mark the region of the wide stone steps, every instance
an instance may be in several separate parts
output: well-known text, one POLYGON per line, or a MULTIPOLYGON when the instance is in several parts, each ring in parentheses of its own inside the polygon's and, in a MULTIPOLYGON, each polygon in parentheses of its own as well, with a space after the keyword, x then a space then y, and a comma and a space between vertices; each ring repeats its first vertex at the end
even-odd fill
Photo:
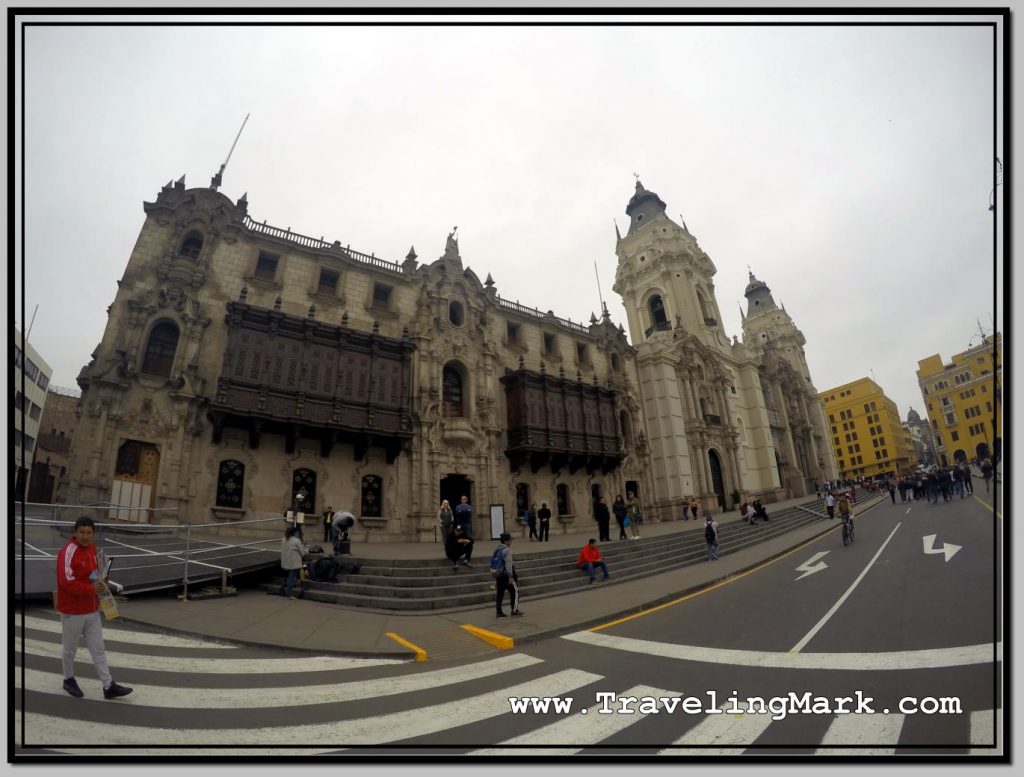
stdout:
MULTIPOLYGON (((447 559, 360 559, 361 571, 338 583, 308 582, 304 597, 311 600, 386 612, 432 613, 494 604, 494 582, 488 568, 495 541, 478 542, 471 568, 453 568, 447 559)), ((692 564, 705 562, 704 521, 700 520, 672 535, 603 543, 601 549, 613 579, 603 583, 597 570, 598 586, 638 579, 692 564)), ((516 569, 521 581, 521 594, 524 600, 554 596, 578 590, 589 585, 587 576, 575 566, 579 550, 534 551, 535 544, 520 552, 523 542, 514 546, 516 569)), ((730 554, 821 520, 825 513, 823 501, 812 499, 803 505, 771 512, 772 520, 752 526, 734 520, 719 527, 720 555, 730 554)), ((262 586, 266 591, 277 591, 281 580, 262 586)))

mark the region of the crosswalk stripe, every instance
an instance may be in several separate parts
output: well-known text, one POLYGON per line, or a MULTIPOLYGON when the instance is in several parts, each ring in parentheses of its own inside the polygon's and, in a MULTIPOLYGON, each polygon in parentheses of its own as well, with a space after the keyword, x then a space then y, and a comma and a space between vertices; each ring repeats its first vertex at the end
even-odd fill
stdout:
POLYGON ((816 750, 815 755, 849 755, 858 756, 891 755, 895 752, 905 719, 903 714, 851 714, 838 715, 829 727, 821 741, 821 745, 879 745, 892 743, 892 747, 859 747, 855 749, 832 747, 822 747, 816 750))
POLYGON ((580 631, 565 635, 560 638, 590 645, 686 661, 766 668, 877 671, 940 668, 989 663, 1002 660, 1002 642, 985 644, 937 649, 867 653, 804 653, 774 652, 681 645, 617 636, 601 632, 580 631))
MULTIPOLYGON (((130 700, 138 700, 137 706, 183 709, 232 709, 253 707, 274 708, 344 702, 409 693, 470 681, 539 664, 543 661, 526 655, 512 655, 482 662, 415 674, 341 683, 236 689, 226 688, 182 687, 180 677, 174 677, 172 686, 145 685, 134 682, 129 683, 135 690, 130 700)), ((27 690, 64 696, 58 673, 26 669, 25 678, 27 690)), ((92 699, 100 696, 100 682, 79 678, 83 691, 92 699)), ((21 687, 21 673, 16 671, 16 687, 21 687)))
MULTIPOLYGON (((28 712, 24 714, 27 744, 59 747, 61 742, 106 744, 165 745, 176 744, 202 746, 224 744, 228 738, 231 745, 257 744, 266 746, 281 745, 307 746, 313 742, 324 743, 324 749, 332 749, 329 743, 337 742, 337 748, 353 745, 379 745, 433 734, 510 713, 508 697, 561 695, 601 680, 602 676, 573 669, 567 669, 527 682, 461 700, 342 722, 332 721, 323 723, 223 729, 171 728, 170 722, 156 728, 70 719, 28 712)), ((134 694, 121 700, 117 704, 131 704, 134 694)))
MULTIPOLYGON (((168 647, 216 649, 238 649, 237 646, 173 636, 115 628, 104 624, 103 631, 105 640, 127 642, 139 645, 148 645, 168 647)), ((61 621, 47 619, 31 616, 26 616, 23 623, 26 628, 58 634, 62 633, 61 621)), ((15 626, 21 626, 22 622, 20 617, 15 617, 15 626)))
MULTIPOLYGON (((616 712, 599 714, 602 705, 598 704, 588 708, 586 714, 575 712, 569 716, 536 730, 502 742, 496 747, 472 751, 470 755, 571 755, 581 751, 582 747, 545 748, 527 749, 508 745, 594 745, 604 740, 647 717, 647 713, 619 714, 614 703, 610 705, 616 712)), ((669 698, 680 697, 680 693, 641 685, 624 692, 618 696, 669 698)))
POLYGON ((721 713, 711 714, 672 743, 677 746, 718 746, 731 745, 740 747, 718 747, 712 751, 702 748, 682 749, 671 747, 660 751, 657 755, 687 755, 698 756, 711 754, 718 755, 741 755, 765 730, 772 722, 772 716, 768 714, 736 714, 724 712, 733 706, 731 701, 720 707, 721 713))
POLYGON ((971 712, 969 744, 977 746, 969 749, 969 754, 986 755, 1003 755, 1003 736, 1002 709, 971 712), (998 747, 991 746, 998 743, 998 747))
MULTIPOLYGON (((213 674, 267 674, 339 670, 411 663, 405 659, 380 659, 322 656, 241 659, 219 658, 214 661, 202 661, 188 657, 148 656, 131 653, 117 652, 107 649, 106 654, 111 667, 115 669, 135 669, 162 672, 213 674)), ((24 644, 29 655, 61 658, 61 645, 34 639, 25 639, 24 644)), ((88 652, 83 645, 79 647, 76 655, 88 660, 88 652)), ((17 648, 21 653, 21 644, 17 648)))

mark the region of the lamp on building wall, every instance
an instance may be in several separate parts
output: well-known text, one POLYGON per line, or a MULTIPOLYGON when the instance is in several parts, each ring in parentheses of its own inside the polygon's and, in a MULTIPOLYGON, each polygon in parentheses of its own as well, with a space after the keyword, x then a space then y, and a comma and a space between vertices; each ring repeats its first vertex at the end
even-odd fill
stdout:
POLYGON ((996 206, 996 189, 1002 182, 1002 164, 998 157, 996 159, 996 178, 995 185, 990 194, 990 198, 989 211, 994 211, 996 206))

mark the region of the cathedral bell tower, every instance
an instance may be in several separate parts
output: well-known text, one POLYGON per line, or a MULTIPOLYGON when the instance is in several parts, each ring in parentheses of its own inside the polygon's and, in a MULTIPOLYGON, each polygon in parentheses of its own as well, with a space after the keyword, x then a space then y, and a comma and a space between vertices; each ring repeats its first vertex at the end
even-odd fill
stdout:
POLYGON ((637 367, 650 446, 655 495, 646 499, 662 516, 676 518, 683 504, 696 496, 707 510, 731 506, 731 493, 743 490, 736 399, 737 374, 732 345, 723 331, 713 283, 716 267, 683 222, 681 226, 666 216, 666 203, 637 179, 635 192, 625 208, 630 220, 626 236, 617 235, 616 251, 618 262, 614 290, 623 298, 632 343, 637 350, 637 367))

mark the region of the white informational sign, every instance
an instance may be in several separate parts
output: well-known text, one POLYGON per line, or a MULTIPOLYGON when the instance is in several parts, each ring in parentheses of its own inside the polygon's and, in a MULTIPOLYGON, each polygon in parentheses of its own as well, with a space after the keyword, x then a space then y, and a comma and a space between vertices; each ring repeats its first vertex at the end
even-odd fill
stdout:
POLYGON ((490 513, 491 539, 498 539, 501 533, 505 532, 504 521, 504 506, 500 504, 496 505, 490 505, 490 513))

